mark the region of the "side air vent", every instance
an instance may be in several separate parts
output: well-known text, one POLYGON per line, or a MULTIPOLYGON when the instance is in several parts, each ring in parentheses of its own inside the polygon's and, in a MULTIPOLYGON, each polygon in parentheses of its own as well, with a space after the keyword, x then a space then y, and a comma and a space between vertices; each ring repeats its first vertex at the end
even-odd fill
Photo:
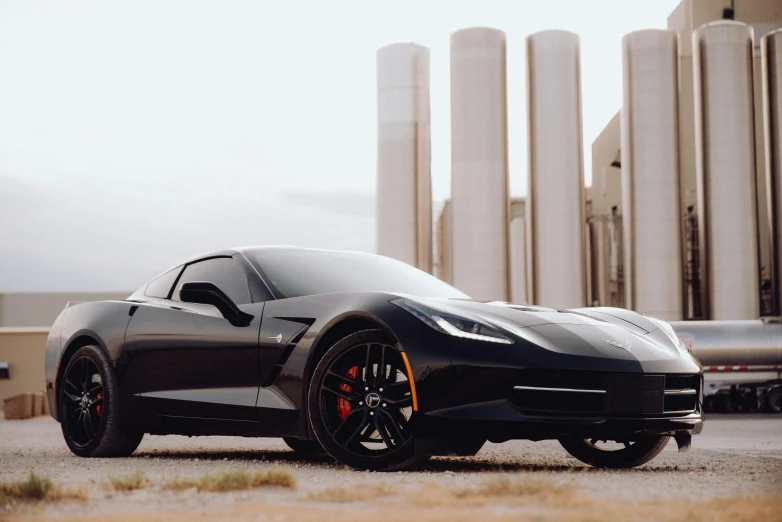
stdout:
POLYGON ((263 383, 262 382, 262 387, 267 387, 273 385, 276 381, 284 365, 287 361, 293 351, 311 325, 312 324, 305 324, 290 340, 280 352, 274 366, 263 383))

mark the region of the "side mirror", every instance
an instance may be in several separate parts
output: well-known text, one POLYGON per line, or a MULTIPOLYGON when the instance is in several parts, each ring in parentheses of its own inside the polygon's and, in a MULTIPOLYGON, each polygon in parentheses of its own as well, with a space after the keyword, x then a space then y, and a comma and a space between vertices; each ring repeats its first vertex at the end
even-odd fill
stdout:
POLYGON ((179 294, 181 301, 215 306, 228 321, 233 325, 239 327, 249 326, 254 317, 240 310, 234 302, 218 287, 214 284, 210 282, 186 282, 181 287, 179 294))

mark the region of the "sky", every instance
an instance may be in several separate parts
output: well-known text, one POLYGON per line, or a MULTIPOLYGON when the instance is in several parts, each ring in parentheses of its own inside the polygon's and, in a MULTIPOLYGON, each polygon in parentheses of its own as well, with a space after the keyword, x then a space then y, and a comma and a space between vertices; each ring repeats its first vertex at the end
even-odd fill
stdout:
POLYGON ((452 31, 471 26, 496 27, 507 33, 508 48, 509 164, 512 196, 525 195, 527 146, 524 37, 541 29, 567 29, 581 35, 585 173, 590 183, 591 143, 622 104, 621 36, 637 29, 662 28, 678 0, 432 0, 228 1, 180 0, 127 2, 42 0, 3 0, 0 4, 0 291, 131 291, 168 267, 202 252, 236 246, 263 244, 287 244, 375 252, 376 118, 376 49, 392 43, 414 41, 431 49, 432 188, 436 202, 450 195, 449 38, 452 31))

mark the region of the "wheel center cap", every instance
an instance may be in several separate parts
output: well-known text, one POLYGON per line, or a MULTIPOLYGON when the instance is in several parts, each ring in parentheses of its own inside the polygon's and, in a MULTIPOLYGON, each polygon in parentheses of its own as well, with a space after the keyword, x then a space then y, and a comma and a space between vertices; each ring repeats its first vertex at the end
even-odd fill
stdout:
POLYGON ((375 408, 381 404, 381 398, 379 394, 375 392, 371 392, 366 395, 365 400, 367 406, 371 408, 375 408))
POLYGON ((81 405, 83 409, 86 409, 88 405, 88 398, 86 395, 82 397, 81 401, 81 405))

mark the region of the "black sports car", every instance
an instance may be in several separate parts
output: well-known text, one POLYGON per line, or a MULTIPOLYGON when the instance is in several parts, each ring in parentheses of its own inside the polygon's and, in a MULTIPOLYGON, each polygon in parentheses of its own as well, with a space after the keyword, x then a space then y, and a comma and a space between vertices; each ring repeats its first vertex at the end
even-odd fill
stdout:
POLYGON ((474 455, 486 441, 558 439, 575 458, 598 467, 633 467, 651 460, 673 435, 682 450, 702 427, 702 367, 667 323, 618 308, 559 310, 497 302, 477 302, 442 281, 398 261, 376 255, 285 247, 259 247, 220 251, 196 257, 163 273, 125 300, 69 304, 52 326, 46 349, 46 376, 50 412, 61 424, 66 443, 75 454, 86 457, 129 456, 146 434, 231 435, 283 438, 295 452, 326 452, 343 463, 362 469, 388 470, 405 468, 434 455, 474 455))

